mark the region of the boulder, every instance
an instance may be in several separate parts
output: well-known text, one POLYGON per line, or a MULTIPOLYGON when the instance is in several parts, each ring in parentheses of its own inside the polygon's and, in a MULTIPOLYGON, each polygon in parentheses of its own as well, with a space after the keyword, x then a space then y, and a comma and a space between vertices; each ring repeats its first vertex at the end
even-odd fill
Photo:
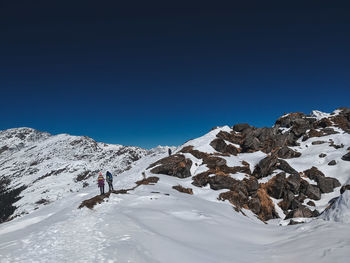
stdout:
POLYGON ((224 153, 226 149, 227 145, 223 139, 217 138, 213 140, 210 144, 210 146, 212 146, 216 151, 224 153))
POLYGON ((341 157, 342 160, 346 161, 350 161, 350 152, 341 157))
POLYGON ((278 204, 282 209, 282 210, 286 211, 290 208, 291 204, 294 199, 295 198, 293 193, 290 191, 286 190, 285 192, 284 190, 283 196, 283 200, 278 204))
POLYGON ((253 172, 253 174, 256 178, 260 179, 259 178, 265 177, 270 174, 276 169, 276 165, 278 161, 278 159, 274 156, 268 156, 260 161, 256 166, 253 172))
POLYGON ((284 218, 287 219, 292 218, 296 218, 300 217, 307 218, 313 217, 313 213, 309 208, 305 207, 302 206, 302 207, 297 208, 288 213, 286 217, 284 218))
POLYGON ((296 201, 297 200, 301 203, 305 202, 304 201, 307 197, 305 194, 301 193, 296 197, 296 201))
POLYGON ((222 153, 227 154, 237 155, 238 154, 238 150, 235 146, 231 145, 232 144, 227 145, 224 140, 220 138, 215 138, 210 144, 215 150, 222 153))
POLYGON ((235 185, 239 183, 240 182, 228 176, 222 175, 216 175, 209 177, 208 181, 210 185, 210 188, 214 190, 227 189, 232 189, 235 185))
POLYGON ((336 186, 334 185, 340 185, 339 181, 337 179, 328 177, 318 177, 317 182, 317 186, 318 186, 322 193, 328 193, 333 192, 333 190, 336 186))
POLYGON ((237 124, 232 127, 233 130, 237 132, 242 132, 247 129, 251 128, 251 126, 249 124, 245 123, 239 123, 241 124, 237 124))
POLYGON ((291 209, 293 210, 298 208, 302 206, 302 203, 298 200, 295 198, 291 201, 290 208, 291 209))
POLYGON ((244 183, 247 190, 250 194, 256 192, 258 190, 259 186, 258 180, 254 177, 250 177, 249 179, 244 179, 243 182, 244 183))
POLYGON ((276 164, 276 168, 277 168, 287 173, 294 174, 298 174, 298 172, 293 168, 285 161, 281 159, 278 159, 278 163, 276 164))
POLYGON ((241 146, 243 154, 245 152, 254 152, 259 150, 260 148, 261 143, 260 143, 259 139, 257 139, 254 135, 250 134, 247 135, 249 136, 246 136, 241 146))
POLYGON ((176 154, 171 156, 162 159, 156 162, 149 167, 150 168, 154 167, 155 168, 151 169, 151 173, 156 174, 163 174, 180 178, 186 178, 191 176, 191 174, 190 170, 192 165, 192 161, 189 159, 185 158, 185 156, 180 154, 176 154))
POLYGON ((306 191, 306 195, 311 199, 316 200, 320 200, 321 198, 321 193, 319 188, 315 185, 313 185, 309 184, 306 191))
POLYGON ((198 187, 202 187, 206 186, 209 182, 209 174, 211 173, 205 172, 198 174, 192 178, 193 180, 192 184, 198 187))
POLYGON ((322 153, 318 156, 321 158, 323 158, 327 156, 327 154, 322 153))
POLYGON ((278 199, 282 198, 284 193, 286 180, 286 176, 285 173, 280 173, 278 174, 267 182, 265 186, 266 186, 267 193, 272 197, 278 199))
POLYGON ((318 188, 320 189, 322 193, 329 193, 333 191, 333 189, 340 186, 340 182, 335 178, 327 177, 320 171, 315 167, 313 167, 303 172, 309 178, 313 180, 317 183, 318 188))
POLYGON ((229 191, 220 194, 218 199, 221 200, 227 200, 231 203, 237 208, 239 209, 246 205, 248 201, 248 197, 241 191, 229 191))
MULTIPOLYGON (((303 194, 303 196, 304 196, 307 190, 309 183, 305 180, 301 179, 300 183, 300 187, 299 192, 300 192, 299 196, 303 194)), ((305 196, 304 200, 306 198, 305 196)))
POLYGON ((313 167, 309 169, 304 171, 304 174, 309 178, 312 180, 316 181, 317 183, 317 179, 320 177, 325 177, 325 175, 315 167, 313 165, 313 167))
POLYGON ((248 204, 249 209, 254 213, 257 214, 259 214, 261 210, 261 204, 259 198, 255 198, 257 197, 249 199, 248 204))
POLYGON ((298 194, 299 193, 301 178, 299 174, 292 174, 287 178, 286 182, 287 180, 288 187, 294 194, 298 194))
POLYGON ((296 119, 293 124, 293 126, 291 130, 292 133, 298 138, 305 134, 307 130, 309 130, 312 126, 307 120, 303 119, 296 119))
POLYGON ((280 148, 277 152, 277 156, 280 158, 287 159, 292 158, 296 158, 301 156, 301 153, 298 152, 293 150, 286 146, 284 146, 280 148))
POLYGON ((333 160, 328 163, 329 166, 333 166, 337 164, 335 160, 333 160))

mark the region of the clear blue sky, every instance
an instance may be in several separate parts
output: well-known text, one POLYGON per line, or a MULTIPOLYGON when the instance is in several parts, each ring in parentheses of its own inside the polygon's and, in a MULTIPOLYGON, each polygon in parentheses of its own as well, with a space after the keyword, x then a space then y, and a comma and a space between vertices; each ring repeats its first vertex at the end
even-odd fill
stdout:
POLYGON ((53 133, 69 133, 75 135, 86 135, 103 142, 142 146, 147 148, 159 145, 177 145, 206 133, 214 126, 244 122, 259 126, 271 126, 277 118, 285 112, 301 111, 309 113, 313 108, 329 112, 340 106, 350 106, 350 6, 344 1, 209 1, 163 2, 141 1, 0 1, 0 129, 26 126, 53 133))

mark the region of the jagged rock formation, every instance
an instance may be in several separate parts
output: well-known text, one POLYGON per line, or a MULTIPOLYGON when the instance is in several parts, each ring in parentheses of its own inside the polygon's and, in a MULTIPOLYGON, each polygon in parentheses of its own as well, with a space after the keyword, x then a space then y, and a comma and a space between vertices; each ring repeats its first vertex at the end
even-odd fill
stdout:
POLYGON ((335 173, 325 175, 318 167, 316 160, 321 160, 322 165, 336 168, 341 162, 350 160, 349 153, 343 154, 345 145, 349 148, 350 140, 350 108, 341 108, 329 115, 315 110, 311 115, 300 113, 286 114, 278 119, 272 128, 258 128, 245 124, 237 124, 232 127, 215 128, 205 136, 188 142, 173 156, 167 157, 153 164, 149 168, 152 173, 169 175, 181 178, 192 178, 192 184, 197 187, 204 187, 208 185, 213 190, 227 189, 227 192, 223 192, 218 195, 218 200, 227 200, 234 205, 237 210, 249 209, 264 221, 275 218, 314 217, 320 215, 317 206, 312 200, 323 200, 323 194, 338 191, 341 184, 335 173), (328 155, 339 157, 328 161, 328 155), (309 162, 303 155, 307 156, 312 153, 309 162), (302 165, 298 164, 298 159, 303 159, 302 165))

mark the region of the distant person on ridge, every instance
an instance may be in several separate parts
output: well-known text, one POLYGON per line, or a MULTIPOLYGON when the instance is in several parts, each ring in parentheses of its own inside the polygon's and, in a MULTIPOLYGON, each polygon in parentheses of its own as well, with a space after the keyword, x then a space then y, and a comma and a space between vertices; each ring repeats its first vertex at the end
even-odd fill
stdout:
POLYGON ((168 153, 170 157, 172 153, 172 150, 169 148, 168 149, 168 153))
POLYGON ((98 182, 98 186, 100 189, 100 194, 103 195, 104 193, 104 184, 105 184, 104 182, 105 180, 102 174, 102 172, 100 172, 97 180, 98 182))
POLYGON ((109 188, 109 192, 113 191, 114 190, 113 187, 113 176, 108 170, 106 173, 106 180, 108 184, 109 188))

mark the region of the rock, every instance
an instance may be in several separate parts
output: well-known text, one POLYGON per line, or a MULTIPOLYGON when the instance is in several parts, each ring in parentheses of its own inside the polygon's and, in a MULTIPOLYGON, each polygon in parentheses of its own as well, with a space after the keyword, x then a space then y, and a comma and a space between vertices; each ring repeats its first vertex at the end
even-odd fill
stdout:
POLYGON ((290 208, 291 209, 293 210, 298 208, 302 206, 302 203, 295 198, 291 201, 290 208))
POLYGON ((237 132, 242 132, 247 129, 248 129, 252 127, 248 124, 246 123, 240 123, 242 124, 237 124, 232 127, 233 130, 237 132))
POLYGON ((328 177, 318 177, 317 180, 317 185, 323 194, 324 193, 328 193, 333 192, 334 186, 334 180, 338 180, 337 179, 328 177))
POLYGON ((223 139, 217 138, 213 140, 210 144, 216 151, 221 152, 225 152, 227 145, 223 139))
POLYGON ((306 193, 309 183, 305 180, 301 179, 300 183, 300 187, 299 192, 301 193, 298 195, 304 194, 306 193))
POLYGON ((350 161, 350 152, 341 157, 342 160, 346 161, 350 161))
POLYGON ((227 200, 231 203, 237 208, 239 209, 243 207, 248 201, 248 197, 241 191, 229 191, 220 194, 218 199, 221 200, 227 200))
POLYGON ((240 183, 240 182, 228 176, 220 175, 216 175, 209 177, 209 180, 210 188, 214 190, 227 189, 232 189, 236 184, 240 183))
POLYGON ((314 202, 310 200, 307 202, 307 205, 312 206, 316 206, 314 202))
POLYGON ((286 211, 290 208, 291 204, 294 199, 295 198, 293 193, 292 192, 287 190, 288 191, 284 191, 283 196, 283 200, 279 203, 278 204, 282 209, 282 210, 286 211))
POLYGON ((192 188, 186 188, 180 185, 175 185, 177 186, 173 186, 172 188, 180 192, 188 194, 193 195, 193 191, 192 188))
POLYGON ((321 158, 323 158, 327 156, 327 154, 322 153, 318 156, 321 158))
POLYGON ((249 179, 244 179, 243 181, 245 185, 248 192, 251 193, 256 192, 258 190, 259 186, 258 180, 254 177, 250 177, 249 179))
POLYGON ((186 178, 191 176, 191 174, 190 170, 192 165, 192 161, 189 159, 185 158, 185 155, 176 154, 175 155, 169 156, 162 159, 156 162, 149 167, 150 168, 155 167, 150 171, 154 174, 165 174, 170 176, 174 176, 180 178, 186 178))
POLYGON ((319 188, 315 185, 313 185, 309 184, 307 189, 306 191, 306 195, 311 199, 316 200, 320 200, 321 198, 321 193, 319 188))
POLYGON ((346 184, 348 185, 343 185, 340 190, 340 193, 343 194, 346 190, 350 190, 350 184, 346 184))
POLYGON ((227 145, 223 139, 217 138, 210 143, 210 145, 217 151, 225 154, 226 153, 234 155, 237 155, 238 153, 238 149, 232 145, 227 145))
POLYGON ((318 145, 326 143, 326 141, 314 141, 313 140, 312 145, 318 145))
POLYGON ((285 219, 294 218, 300 218, 298 217, 308 218, 313 217, 313 213, 309 208, 305 207, 301 207, 297 208, 288 213, 285 219))
POLYGON ((287 179, 287 181, 289 188, 294 194, 298 194, 299 193, 301 178, 299 174, 291 174, 287 179))
POLYGON ((207 185, 209 182, 209 173, 205 172, 192 177, 193 181, 192 184, 198 187, 202 187, 207 185))
POLYGON ((259 178, 265 177, 271 173, 277 168, 275 167, 278 161, 278 159, 274 156, 268 156, 260 161, 256 166, 253 172, 253 174, 256 178, 260 179, 259 178))
POLYGON ((294 169, 285 161, 281 159, 278 159, 278 163, 276 165, 277 168, 282 170, 283 171, 287 173, 294 174, 298 174, 298 172, 294 169))
POLYGON ((251 198, 248 202, 248 206, 251 211, 256 214, 259 214, 261 210, 261 204, 259 199, 257 198, 251 198))
POLYGON ((305 194, 301 193, 296 197, 296 201, 297 200, 301 203, 305 202, 304 201, 307 197, 305 194))
POLYGON ((340 185, 339 181, 335 178, 327 177, 325 177, 325 175, 315 167, 312 167, 312 168, 305 171, 304 172, 305 175, 316 182, 319 189, 320 189, 322 193, 328 193, 332 192, 334 188, 340 186, 340 185))
POLYGON ((337 164, 335 160, 333 160, 328 163, 329 166, 333 166, 337 164))
POLYGON ((256 137, 251 134, 249 134, 244 140, 241 146, 242 148, 242 152, 251 152, 258 151, 260 148, 260 142, 256 137))
POLYGON ((293 150, 286 146, 284 146, 280 148, 277 152, 277 156, 280 158, 287 159, 292 158, 296 158, 301 156, 301 153, 298 152, 293 150))
POLYGON ((285 173, 280 173, 278 174, 267 182, 266 185, 266 189, 268 194, 274 198, 277 199, 283 198, 282 197, 285 189, 286 177, 285 173))
POLYGON ((304 171, 304 174, 309 178, 312 180, 316 181, 317 182, 318 177, 325 177, 325 175, 315 167, 313 165, 313 167, 309 169, 304 171))
POLYGON ((309 130, 312 126, 307 120, 303 119, 296 119, 293 124, 293 126, 291 130, 292 133, 298 138, 305 134, 307 130, 309 130))

